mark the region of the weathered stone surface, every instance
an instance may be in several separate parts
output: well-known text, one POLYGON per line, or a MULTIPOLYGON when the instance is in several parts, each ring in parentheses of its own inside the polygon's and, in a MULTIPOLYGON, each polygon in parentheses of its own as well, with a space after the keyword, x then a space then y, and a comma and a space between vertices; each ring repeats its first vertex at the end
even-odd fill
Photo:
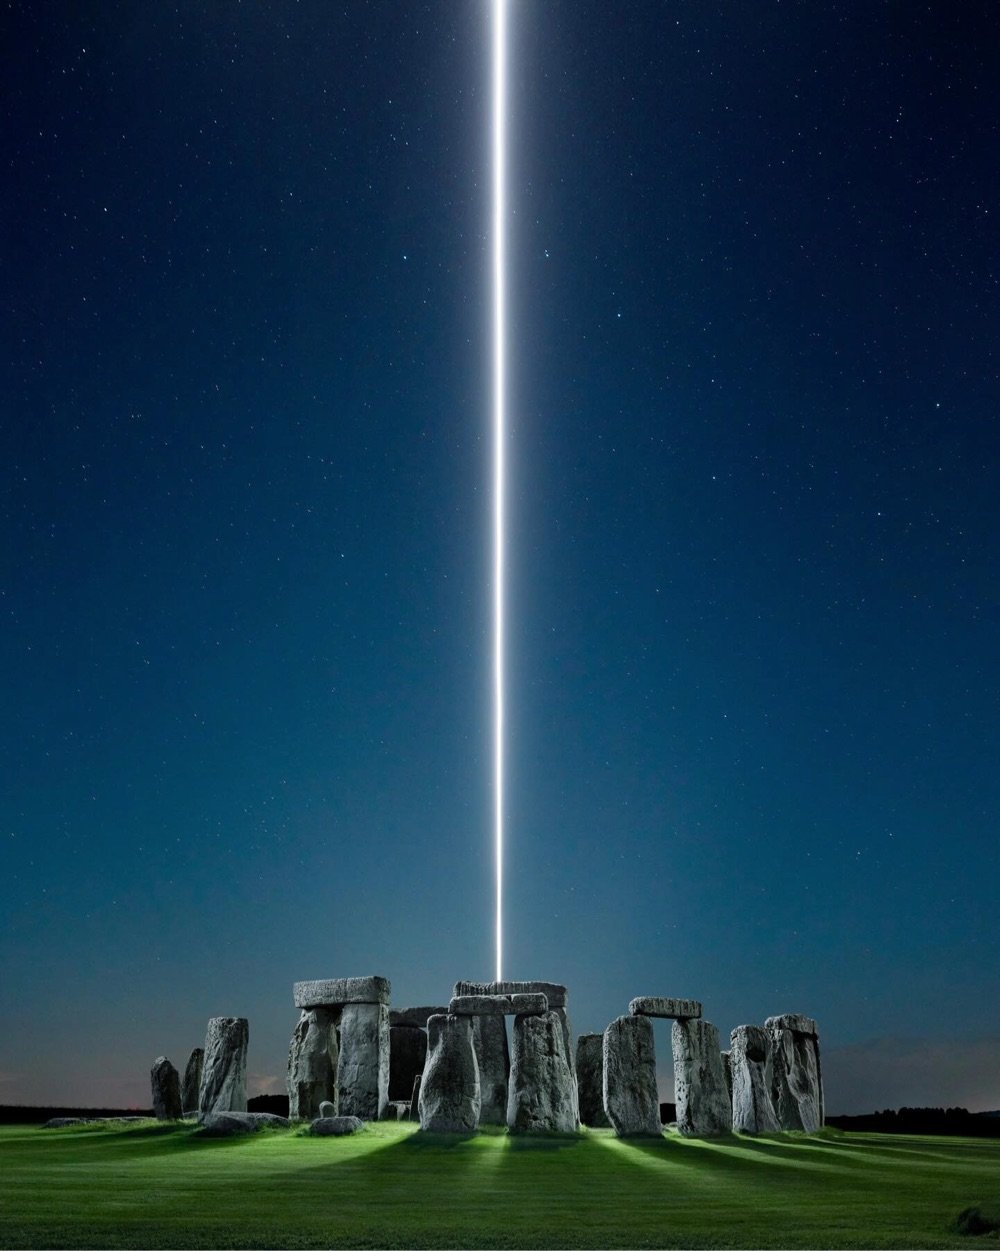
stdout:
POLYGON ((331 1007, 356 1003, 389 1005, 391 986, 387 978, 379 976, 319 979, 294 983, 294 1006, 307 1009, 322 1007, 331 1007))
POLYGON ((424 1029, 410 1025, 390 1026, 390 1058, 388 1096, 389 1100, 405 1100, 409 1102, 415 1078, 423 1072, 427 1051, 427 1036, 424 1029))
POLYGON ((188 1060, 181 1085, 181 1106, 184 1114, 196 1114, 198 1109, 200 1088, 202 1076, 204 1056, 204 1048, 197 1047, 193 1049, 188 1060))
POLYGON ((731 1052, 723 1049, 721 1053, 724 1074, 730 1098, 732 1101, 733 1090, 732 1071, 731 1052))
POLYGON ((824 1117, 823 1096, 817 1035, 776 1026, 768 1029, 771 1045, 769 1069, 771 1097, 780 1127, 784 1130, 799 1130, 811 1134, 822 1127, 824 1117))
POLYGON ((380 1117, 381 1121, 390 1121, 394 1122, 407 1120, 409 1115, 409 1101, 396 1101, 390 1100, 386 1104, 380 1117))
POLYGON ((181 1118, 182 1112, 178 1071, 166 1057, 160 1056, 155 1061, 151 1070, 152 1101, 154 1116, 159 1120, 176 1120, 181 1118))
POLYGON ((416 1006, 418 1007, 391 1008, 389 1016, 390 1027, 394 1026, 409 1025, 426 1029, 427 1021, 431 1015, 448 1014, 448 1006, 416 1006))
POLYGON ((731 1092, 733 1127, 735 1131, 750 1134, 777 1132, 780 1127, 772 1101, 768 1077, 771 1043, 770 1033, 759 1025, 743 1025, 733 1030, 731 1035, 732 1049, 730 1055, 732 1078, 731 1092))
POLYGON ((608 1127, 610 1122, 604 1109, 603 1094, 603 1034, 586 1034, 578 1037, 576 1049, 576 1071, 578 1094, 579 1115, 581 1123, 590 1127, 608 1127))
POLYGON ((246 1070, 249 1029, 247 1018, 218 1017, 209 1019, 206 1037, 202 1078, 199 1094, 199 1120, 213 1113, 247 1112, 246 1070))
POLYGON ((311 1135, 320 1136, 343 1136, 353 1134, 364 1130, 365 1124, 362 1119, 354 1116, 333 1116, 318 1119, 312 1122, 309 1131, 311 1135))
POLYGON ((795 1032, 818 1037, 817 1023, 814 1019, 801 1014, 790 1013, 770 1017, 765 1020, 764 1027, 769 1030, 786 1029, 795 1032))
POLYGON ((575 1119, 579 1125, 579 1113, 578 1092, 576 1080, 575 1053, 571 1025, 565 1005, 552 1009, 560 1022, 563 1034, 565 1052, 572 1079, 571 1085, 575 1119))
POLYGON ((428 1054, 419 1092, 419 1118, 422 1131, 440 1133, 473 1133, 478 1126, 481 1106, 480 1077, 473 1039, 473 1017, 448 1014, 431 1016, 428 1023, 428 1054))
POLYGON ((319 1106, 319 1118, 328 1119, 338 1116, 336 1104, 332 1101, 322 1101, 319 1106))
POLYGON ((702 1017, 702 1003, 689 999, 649 996, 643 996, 632 999, 629 1004, 629 1014, 669 1019, 693 1019, 702 1017))
POLYGON ((473 1018, 473 1042, 479 1070, 481 1099, 480 1124, 506 1125, 510 1064, 506 1022, 504 1016, 478 1016, 473 1018))
POLYGON ((286 1082, 289 1100, 289 1117, 293 1119, 312 1120, 319 1114, 320 1104, 325 1101, 337 1105, 337 1069, 339 1058, 337 1039, 337 1023, 341 1009, 318 1008, 302 1011, 290 1042, 286 1082))
POLYGON ((732 1132, 732 1108, 724 1073, 717 1027, 701 1019, 674 1020, 672 1028, 672 1041, 677 1127, 682 1136, 710 1137, 732 1132))
POLYGON ((514 1021, 508 1100, 507 1122, 510 1132, 576 1132, 579 1127, 578 1104, 575 1079, 567 1049, 563 1022, 557 1012, 551 1011, 544 1015, 517 1015, 514 1021))
POLYGON ((567 991, 565 985, 541 981, 503 981, 486 983, 469 981, 460 981, 455 984, 453 995, 457 997, 469 995, 505 995, 541 993, 546 995, 549 1010, 566 1007, 567 991))
POLYGON ((455 996, 450 1000, 449 1012, 456 1015, 515 1015, 526 1014, 543 1015, 549 1010, 546 996, 542 993, 518 993, 510 995, 473 995, 455 996))
POLYGON ((619 1136, 659 1136, 661 1132, 656 1074, 655 1048, 652 1022, 647 1016, 619 1016, 607 1026, 603 1036, 603 1106, 609 1120, 619 1136))
POLYGON ((357 1116, 364 1120, 377 1120, 388 1098, 390 1043, 387 1006, 377 1003, 355 1002, 344 1005, 340 1020, 340 1049, 337 1073, 337 1086, 339 1094, 339 1114, 345 1116, 357 1116))
POLYGON ((422 1079, 422 1075, 415 1078, 414 1081, 410 1104, 410 1120, 414 1122, 419 1121, 419 1095, 422 1079))
POLYGON ((286 1128, 291 1124, 288 1119, 275 1114, 262 1112, 226 1111, 207 1114, 202 1121, 202 1135, 212 1137, 226 1137, 257 1132, 265 1127, 286 1128))

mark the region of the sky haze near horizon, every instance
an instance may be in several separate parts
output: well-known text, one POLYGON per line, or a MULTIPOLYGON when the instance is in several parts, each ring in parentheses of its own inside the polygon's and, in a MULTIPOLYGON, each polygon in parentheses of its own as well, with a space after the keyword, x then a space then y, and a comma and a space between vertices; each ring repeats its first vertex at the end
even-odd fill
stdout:
MULTIPOLYGON (((1000 1108, 997 701, 996 21, 987 3, 835 6, 519 0, 512 17, 509 815, 505 973, 567 982, 574 1028, 598 1031, 638 993, 697 997, 722 1031, 787 1010, 819 1019, 832 1113, 880 1106, 921 1102, 1000 1108)), ((383 972, 397 1004, 443 1001, 457 978, 491 977, 493 929, 489 765, 488 12, 479 2, 218 4, 41 6, 4 12, 1 148, 11 194, 2 226, 3 348, 3 856, 0 865, 0 1103, 138 1101, 158 1053, 182 1067, 210 1015, 247 1015, 258 1087, 281 1081, 298 979, 383 972)))

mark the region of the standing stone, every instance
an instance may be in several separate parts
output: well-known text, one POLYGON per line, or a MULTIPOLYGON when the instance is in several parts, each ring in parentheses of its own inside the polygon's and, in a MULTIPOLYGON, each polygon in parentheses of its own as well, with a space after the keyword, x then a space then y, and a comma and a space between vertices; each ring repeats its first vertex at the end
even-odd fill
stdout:
POLYGON ((183 1115, 197 1114, 204 1056, 204 1049, 199 1047, 193 1049, 187 1063, 181 1087, 181 1102, 183 1115))
POLYGON ((732 1132, 732 1109, 723 1068, 717 1027, 701 1019, 674 1020, 672 1028, 672 1040, 677 1126, 681 1135, 693 1137, 713 1137, 732 1132))
POLYGON ((603 1105, 609 1120, 619 1136, 660 1136, 661 1130, 656 1073, 655 1049, 652 1022, 647 1016, 626 1015, 618 1017, 606 1028, 603 1038, 603 1105))
POLYGON ((771 1043, 768 1031, 757 1025, 743 1025, 733 1030, 731 1035, 732 1101, 733 1129, 738 1132, 753 1134, 777 1132, 780 1126, 772 1101, 768 1076, 771 1043))
POLYGON ((822 1127, 824 1114, 818 1039, 815 1022, 796 1013, 770 1018, 764 1023, 771 1040, 770 1069, 771 1075, 770 1090, 780 1129, 813 1133, 822 1127))
POLYGON ((732 1065, 731 1052, 724 1049, 721 1053, 723 1068, 726 1084, 730 1099, 732 1102, 733 1090, 732 1065))
POLYGON ((447 1014, 431 1016, 428 1021, 428 1056, 419 1089, 418 1106, 421 1129, 428 1132, 443 1133, 474 1133, 479 1123, 481 1102, 479 1070, 473 1040, 473 1017, 447 1014))
POLYGON ((510 1066, 510 1058, 505 1017, 501 1015, 473 1016, 473 1041, 479 1072, 481 1097, 480 1124, 506 1125, 510 1066))
POLYGON ((603 1084, 603 1034, 585 1034, 578 1038, 576 1050, 576 1066, 579 1114, 582 1124, 591 1127, 608 1127, 610 1122, 604 1109, 603 1084))
POLYGON ((337 1111, 336 1104, 332 1101, 321 1101, 319 1108, 318 1119, 328 1119, 337 1117, 337 1111))
POLYGON ((320 1115, 319 1108, 324 1101, 337 1105, 337 1088, 336 1079, 339 1054, 336 1031, 339 1010, 328 1008, 303 1009, 290 1043, 287 1073, 287 1085, 290 1119, 312 1120, 320 1115))
POLYGON ((199 1097, 199 1120, 215 1112, 247 1112, 246 1070, 249 1029, 247 1018, 218 1017, 209 1019, 204 1050, 204 1062, 199 1097))
POLYGON ((514 1020, 507 1117, 510 1132, 576 1132, 579 1128, 578 1106, 575 1077, 567 1051, 563 1020, 556 1010, 543 1015, 519 1015, 514 1020))
POLYGON ((403 1100, 410 1101, 414 1079, 423 1072, 427 1051, 427 1038, 424 1028, 410 1025, 390 1026, 388 1099, 392 1101, 403 1100))
POLYGON ((422 1081, 422 1075, 415 1077, 411 1097, 409 1119, 414 1122, 419 1121, 419 1094, 422 1081))
POLYGON ((573 1045, 571 1026, 566 1006, 566 997, 565 994, 563 1006, 552 1008, 559 1020, 563 1035, 565 1052, 572 1080, 572 1086, 573 1116, 578 1128, 579 1125, 579 1100, 575 1060, 575 1049, 573 1045))
POLYGON ((178 1072, 166 1057, 160 1056, 154 1062, 151 1072, 152 1098, 154 1115, 157 1120, 179 1120, 182 1113, 178 1072))
POLYGON ((388 1099, 390 1036, 386 1004, 353 1002, 344 1006, 340 1020, 340 1048, 337 1072, 337 1086, 339 1093, 339 1115, 356 1116, 363 1120, 378 1120, 388 1099))

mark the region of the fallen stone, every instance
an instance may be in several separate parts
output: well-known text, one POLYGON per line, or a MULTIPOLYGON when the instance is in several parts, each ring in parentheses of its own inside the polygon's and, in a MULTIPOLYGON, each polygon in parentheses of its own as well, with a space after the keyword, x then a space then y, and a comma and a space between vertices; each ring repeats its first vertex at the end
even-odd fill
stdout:
POLYGON ((192 1051, 187 1062, 181 1086, 181 1101, 182 1111, 185 1116, 197 1114, 199 1099, 199 1093, 202 1077, 204 1054, 204 1048, 196 1047, 192 1051))
POLYGON ((608 1127, 610 1122, 604 1109, 603 1094, 603 1034, 586 1034, 578 1037, 575 1056, 578 1093, 579 1116, 581 1123, 589 1127, 608 1127))
POLYGON ((338 1114, 336 1104, 332 1101, 321 1101, 319 1108, 319 1118, 326 1119, 335 1118, 338 1114))
POLYGON ((602 1047, 603 1075, 603 1107, 612 1126, 620 1137, 659 1136, 661 1132, 653 1028, 650 1019, 644 1016, 627 1015, 616 1018, 604 1031, 602 1047))
POLYGON ((629 1014, 668 1019, 693 1019, 702 1017, 702 1004, 692 999, 673 998, 649 996, 644 996, 631 999, 629 1005, 629 1014))
POLYGON ((166 1057, 160 1056, 154 1062, 151 1072, 151 1078, 153 1113, 157 1120, 179 1120, 182 1114, 179 1077, 177 1070, 166 1057))
POLYGON ((506 1125, 507 1116, 510 1064, 506 1022, 504 1016, 473 1016, 473 1043, 479 1071, 481 1102, 479 1124, 506 1125))
POLYGON ((701 1019, 673 1020, 672 1041, 677 1128, 684 1137, 712 1137, 732 1132, 732 1108, 723 1068, 717 1027, 701 1019))
POLYGON ((567 991, 565 985, 541 981, 499 981, 486 983, 467 981, 460 981, 455 984, 453 994, 457 997, 472 995, 505 995, 541 993, 546 995, 549 1010, 566 1007, 567 991))
POLYGON ((337 1088, 339 1092, 339 1114, 346 1116, 357 1116, 364 1120, 378 1120, 388 1097, 390 1044, 387 1006, 379 1003, 353 1002, 345 1005, 340 1018, 340 1047, 337 1072, 337 1088))
POLYGON ((426 1029, 427 1022, 430 1016, 440 1014, 448 1014, 448 1006, 420 1006, 395 1009, 390 1009, 389 1020, 390 1027, 407 1025, 426 1029))
POLYGON ((100 1123, 99 1118, 75 1117, 56 1117, 50 1119, 38 1128, 45 1129, 59 1129, 84 1124, 93 1124, 100 1123))
POLYGON ((428 1022, 428 1055, 419 1090, 418 1106, 421 1129, 428 1132, 443 1133, 472 1133, 478 1128, 481 1106, 480 1076, 473 1040, 473 1017, 448 1014, 432 1016, 428 1022))
MULTIPOLYGON (((770 1094, 781 1130, 796 1130, 808 1133, 815 1133, 822 1127, 824 1119, 823 1096, 817 1035, 776 1025, 768 1029, 771 1042, 770 1065, 770 1094)), ((786 1018, 769 1018, 779 1021, 786 1018)))
POLYGON ((427 1036, 424 1029, 412 1025, 390 1026, 388 1100, 410 1100, 414 1078, 423 1072, 427 1051, 427 1036))
POLYGON ((783 1014, 767 1018, 763 1026, 769 1030, 786 1029, 803 1034, 818 1037, 818 1030, 816 1021, 812 1018, 799 1014, 783 1014))
POLYGON ((526 1014, 543 1015, 549 1010, 546 995, 537 993, 518 993, 510 995, 467 995, 453 997, 450 1002, 449 1012, 456 1015, 515 1015, 526 1014))
POLYGON ((294 1006, 307 1009, 360 1003, 389 1005, 391 986, 387 978, 379 976, 368 976, 298 982, 294 984, 294 1006))
POLYGON ((291 1124, 288 1119, 272 1113, 237 1111, 224 1111, 210 1114, 203 1118, 201 1132, 204 1136, 215 1137, 227 1137, 258 1132, 265 1127, 286 1128, 291 1124))
POLYGON ((768 1075, 771 1047, 770 1033, 765 1029, 755 1025, 744 1025, 732 1030, 732 1049, 730 1055, 732 1078, 731 1094, 733 1129, 740 1133, 755 1134, 778 1132, 780 1126, 772 1100, 768 1075))
POLYGON ((247 1112, 246 1069, 249 1030, 247 1018, 218 1017, 209 1019, 206 1037, 202 1078, 199 1095, 199 1120, 216 1112, 247 1112))
POLYGON ((340 1009, 318 1008, 303 1011, 297 1023, 290 1043, 286 1081, 289 1103, 289 1118, 296 1120, 313 1120, 318 1115, 321 1103, 328 1101, 337 1106, 337 1071, 339 1056, 337 1037, 337 1025, 340 1009))
POLYGON ((365 1130, 365 1124, 362 1119, 354 1116, 334 1116, 320 1118, 312 1122, 309 1132, 315 1136, 343 1136, 352 1134, 365 1130))
POLYGON ((557 1012, 551 1011, 543 1015, 517 1015, 514 1020, 507 1116, 508 1129, 514 1133, 573 1133, 579 1129, 578 1105, 575 1078, 567 1050, 563 1022, 557 1012))

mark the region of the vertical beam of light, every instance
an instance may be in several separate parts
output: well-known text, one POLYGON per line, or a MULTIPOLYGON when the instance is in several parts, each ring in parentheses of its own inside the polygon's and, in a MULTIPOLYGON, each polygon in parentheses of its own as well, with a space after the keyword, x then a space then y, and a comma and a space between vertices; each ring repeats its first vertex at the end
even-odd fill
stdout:
POLYGON ((506 188, 507 0, 493 0, 492 134, 493 194, 492 216, 493 244, 493 439, 494 469, 493 498, 494 586, 493 591, 494 781, 494 823, 496 894, 495 904, 496 980, 502 980, 503 954, 504 783, 505 606, 505 470, 506 412, 506 313, 505 268, 506 188))

